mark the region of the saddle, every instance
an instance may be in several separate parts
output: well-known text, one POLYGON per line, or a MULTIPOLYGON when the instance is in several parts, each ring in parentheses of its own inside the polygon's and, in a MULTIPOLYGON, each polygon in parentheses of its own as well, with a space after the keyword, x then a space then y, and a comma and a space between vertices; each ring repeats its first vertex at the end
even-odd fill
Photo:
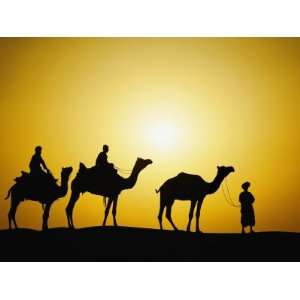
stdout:
POLYGON ((30 174, 30 173, 23 171, 21 171, 21 176, 15 178, 14 181, 18 183, 24 180, 25 178, 25 180, 29 178, 30 174))
POLYGON ((53 177, 54 176, 50 173, 38 174, 33 174, 23 171, 21 171, 21 176, 15 178, 14 181, 18 183, 32 183, 46 185, 51 184, 55 184, 57 181, 57 179, 53 177))

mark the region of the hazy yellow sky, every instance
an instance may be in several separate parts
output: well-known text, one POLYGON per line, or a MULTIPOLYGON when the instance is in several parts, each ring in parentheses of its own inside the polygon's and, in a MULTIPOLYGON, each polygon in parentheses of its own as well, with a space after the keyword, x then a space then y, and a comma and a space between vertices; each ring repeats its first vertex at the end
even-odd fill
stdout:
MULTIPOLYGON (((117 38, 80 39, 60 38, 12 39, 1 38, 0 43, 0 98, 1 103, 0 120, 1 124, 0 181, 0 228, 7 228, 7 213, 10 203, 4 198, 14 179, 23 170, 27 170, 35 145, 43 145, 43 158, 57 178, 62 166, 70 166, 74 168, 71 179, 75 176, 80 161, 91 167, 104 143, 110 144, 109 161, 124 169, 131 169, 137 157, 151 158, 154 162, 142 172, 135 187, 121 194, 118 209, 118 221, 120 225, 158 228, 157 218, 159 199, 154 190, 166 180, 182 171, 199 175, 210 182, 215 175, 217 165, 233 165, 237 171, 227 178, 233 199, 237 202, 241 183, 248 179, 252 184, 251 190, 256 198, 255 207, 257 224, 256 230, 277 230, 300 231, 300 187, 298 181, 300 177, 300 136, 299 132, 300 102, 300 39, 294 38, 117 38)), ((201 222, 202 230, 207 232, 240 231, 240 211, 227 205, 220 190, 206 198, 202 207, 201 222)), ((78 201, 74 211, 74 221, 76 227, 97 226, 102 223, 104 211, 101 198, 87 193, 78 201)), ((26 201, 19 206, 17 218, 19 227, 41 228, 42 210, 38 202, 26 201)), ((65 209, 70 193, 53 205, 49 221, 49 227, 66 226, 65 209)), ((189 205, 186 201, 176 201, 173 210, 174 221, 182 230, 186 227, 189 205)), ((165 228, 170 228, 166 221, 165 228)))

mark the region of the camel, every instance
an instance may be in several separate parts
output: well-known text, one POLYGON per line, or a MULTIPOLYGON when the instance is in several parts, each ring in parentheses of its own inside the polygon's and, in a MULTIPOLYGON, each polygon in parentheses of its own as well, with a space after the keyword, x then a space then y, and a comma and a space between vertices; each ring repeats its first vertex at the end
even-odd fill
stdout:
POLYGON ((180 173, 176 176, 167 180, 155 193, 160 193, 160 207, 158 217, 159 222, 161 231, 163 230, 162 221, 162 215, 166 206, 166 217, 172 226, 174 230, 178 230, 174 223, 171 216, 171 212, 172 206, 175 200, 190 200, 191 204, 189 214, 189 219, 187 227, 187 231, 190 231, 191 222, 193 217, 194 209, 197 203, 196 216, 196 232, 201 233, 199 225, 199 220, 201 207, 204 199, 206 195, 215 193, 218 189, 225 178, 232 172, 234 172, 234 167, 217 166, 217 174, 212 182, 208 182, 204 181, 201 177, 197 175, 193 175, 185 173, 180 173))
POLYGON ((57 185, 56 181, 51 174, 52 179, 47 185, 36 182, 31 179, 29 174, 24 172, 22 177, 16 179, 17 182, 11 187, 6 198, 7 200, 11 195, 11 207, 8 214, 9 225, 9 229, 12 229, 12 220, 16 228, 18 228, 15 217, 17 208, 21 201, 28 200, 38 201, 38 202, 42 203, 44 212, 43 213, 43 220, 42 229, 44 230, 48 229, 48 220, 51 207, 54 201, 65 196, 68 190, 68 183, 70 175, 72 171, 72 167, 67 167, 62 169, 61 174, 61 186, 57 185))
POLYGON ((106 221, 112 204, 113 204, 112 213, 114 226, 118 226, 116 219, 118 198, 120 193, 124 190, 133 188, 137 181, 140 172, 150 164, 152 163, 152 160, 148 159, 137 158, 136 162, 128 178, 124 178, 116 173, 108 175, 99 175, 95 168, 96 167, 88 168, 82 163, 80 163, 79 171, 71 184, 72 193, 68 204, 66 208, 66 212, 69 228, 74 228, 73 217, 73 211, 75 204, 79 198, 80 194, 87 192, 96 195, 107 197, 108 201, 105 210, 105 214, 102 226, 106 226, 106 221))

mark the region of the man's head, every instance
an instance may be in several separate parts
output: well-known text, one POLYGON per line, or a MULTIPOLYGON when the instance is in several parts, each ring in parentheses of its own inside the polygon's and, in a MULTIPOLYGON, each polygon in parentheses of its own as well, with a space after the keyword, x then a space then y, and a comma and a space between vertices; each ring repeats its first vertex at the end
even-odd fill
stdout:
POLYGON ((107 153, 109 150, 109 149, 108 145, 104 144, 106 145, 103 145, 103 152, 107 153))
POLYGON ((35 149, 35 153, 40 154, 41 154, 42 150, 42 147, 40 146, 36 146, 35 149))
POLYGON ((243 183, 241 187, 242 187, 242 190, 243 188, 246 192, 250 186, 250 182, 247 181, 243 183))

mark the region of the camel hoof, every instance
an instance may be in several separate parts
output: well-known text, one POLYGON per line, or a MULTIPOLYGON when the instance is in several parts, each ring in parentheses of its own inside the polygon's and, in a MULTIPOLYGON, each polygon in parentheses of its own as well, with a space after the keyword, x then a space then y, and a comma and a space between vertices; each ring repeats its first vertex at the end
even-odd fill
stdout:
POLYGON ((199 230, 195 230, 197 231, 195 233, 199 234, 203 234, 203 232, 199 230))

